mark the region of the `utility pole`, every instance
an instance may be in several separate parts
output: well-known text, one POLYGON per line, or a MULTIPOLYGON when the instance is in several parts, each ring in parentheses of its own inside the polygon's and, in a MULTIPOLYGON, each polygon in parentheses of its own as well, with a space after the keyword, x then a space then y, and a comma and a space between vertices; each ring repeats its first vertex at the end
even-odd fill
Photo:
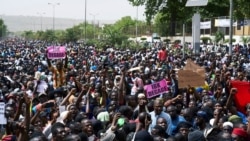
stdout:
POLYGON ((230 20, 229 35, 229 55, 232 56, 232 43, 233 29, 233 0, 229 0, 230 2, 230 20))

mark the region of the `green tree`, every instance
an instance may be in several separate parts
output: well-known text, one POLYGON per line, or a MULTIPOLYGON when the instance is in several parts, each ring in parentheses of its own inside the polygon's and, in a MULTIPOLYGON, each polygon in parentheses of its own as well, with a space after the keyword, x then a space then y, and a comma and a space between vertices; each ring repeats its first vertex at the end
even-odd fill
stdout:
POLYGON ((30 40, 35 39, 34 32, 30 30, 28 31, 23 31, 25 32, 21 35, 27 40, 30 40))
POLYGON ((122 32, 122 28, 120 28, 120 29, 116 27, 113 25, 106 25, 103 30, 104 38, 105 36, 104 40, 105 39, 110 43, 108 44, 115 45, 120 45, 123 43, 121 42, 128 39, 128 37, 124 34, 122 32))
MULTIPOLYGON (((157 13, 161 13, 161 17, 162 21, 164 21, 168 23, 168 29, 170 34, 168 35, 173 36, 174 36, 176 32, 176 28, 175 26, 181 23, 191 22, 192 16, 195 12, 199 12, 200 13, 202 18, 212 18, 222 16, 228 16, 229 14, 229 7, 230 5, 229 0, 209 0, 207 6, 199 7, 200 8, 194 7, 185 7, 187 0, 134 0, 127 0, 134 5, 145 5, 145 13, 148 24, 151 24, 151 21, 157 13)), ((248 17, 249 19, 250 15, 250 7, 249 9, 250 1, 248 0, 234 0, 234 19, 242 19, 248 17)))
POLYGON ((244 45, 245 45, 250 42, 250 37, 246 37, 242 36, 241 39, 241 43, 242 41, 244 45))
POLYGON ((217 43, 222 40, 224 41, 225 38, 223 33, 219 31, 218 30, 215 34, 215 38, 214 39, 215 43, 217 43))
POLYGON ((7 27, 4 23, 3 19, 0 19, 0 38, 4 37, 5 35, 6 37, 7 31, 7 27))
POLYGON ((56 37, 54 31, 52 30, 46 30, 43 35, 42 37, 42 41, 43 40, 50 42, 56 41, 56 37))

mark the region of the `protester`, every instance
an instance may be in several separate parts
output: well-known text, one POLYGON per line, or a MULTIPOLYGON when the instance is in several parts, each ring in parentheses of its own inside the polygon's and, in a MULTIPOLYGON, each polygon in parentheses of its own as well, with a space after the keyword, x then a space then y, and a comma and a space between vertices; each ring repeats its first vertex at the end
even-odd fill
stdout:
POLYGON ((49 140, 54 141, 128 141, 159 141, 163 140, 172 141, 182 140, 187 141, 198 141, 229 140, 246 141, 250 140, 249 105, 250 101, 248 96, 240 96, 248 93, 250 76, 248 54, 242 54, 243 50, 250 52, 250 46, 238 47, 231 56, 223 52, 216 54, 205 49, 198 55, 194 55, 191 48, 183 55, 180 48, 168 47, 162 44, 148 48, 133 50, 127 50, 110 47, 101 49, 95 46, 85 45, 75 43, 61 44, 67 48, 64 58, 48 58, 47 43, 42 41, 28 41, 17 39, 1 41, 0 70, 0 106, 2 105, 1 134, 2 141, 16 140, 21 141, 34 141, 38 140, 45 141, 49 140), (183 76, 180 71, 192 71, 183 76))

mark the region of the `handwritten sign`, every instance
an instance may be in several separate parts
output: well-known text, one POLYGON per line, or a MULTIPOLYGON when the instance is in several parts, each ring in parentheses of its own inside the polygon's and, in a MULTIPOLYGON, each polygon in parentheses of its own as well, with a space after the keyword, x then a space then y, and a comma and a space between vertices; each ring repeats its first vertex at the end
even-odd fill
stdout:
POLYGON ((168 86, 166 80, 162 80, 153 84, 147 85, 144 86, 144 90, 146 91, 147 98, 151 98, 162 94, 168 92, 168 86))
POLYGON ((0 117, 1 121, 0 119, 0 124, 7 124, 7 120, 4 113, 5 113, 5 103, 4 102, 0 102, 0 117))
POLYGON ((178 73, 178 80, 179 88, 185 88, 189 86, 194 87, 199 86, 203 86, 205 84, 205 80, 204 77, 203 77, 196 72, 194 72, 191 70, 179 70, 178 73))
POLYGON ((51 46, 47 47, 48 52, 47 55, 49 59, 61 59, 65 58, 66 54, 66 48, 63 46, 51 46))
POLYGON ((201 75, 204 79, 205 77, 205 69, 202 67, 201 67, 192 61, 193 60, 188 59, 186 64, 184 68, 184 70, 192 70, 194 72, 198 73, 198 75, 201 75))

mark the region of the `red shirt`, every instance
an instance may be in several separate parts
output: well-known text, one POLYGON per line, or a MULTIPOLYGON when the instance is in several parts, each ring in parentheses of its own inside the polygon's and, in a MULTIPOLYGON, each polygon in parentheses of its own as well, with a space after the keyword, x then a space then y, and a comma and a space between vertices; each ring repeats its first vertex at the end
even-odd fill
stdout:
POLYGON ((166 50, 162 50, 158 52, 158 57, 160 61, 165 61, 167 57, 167 51, 166 50))

